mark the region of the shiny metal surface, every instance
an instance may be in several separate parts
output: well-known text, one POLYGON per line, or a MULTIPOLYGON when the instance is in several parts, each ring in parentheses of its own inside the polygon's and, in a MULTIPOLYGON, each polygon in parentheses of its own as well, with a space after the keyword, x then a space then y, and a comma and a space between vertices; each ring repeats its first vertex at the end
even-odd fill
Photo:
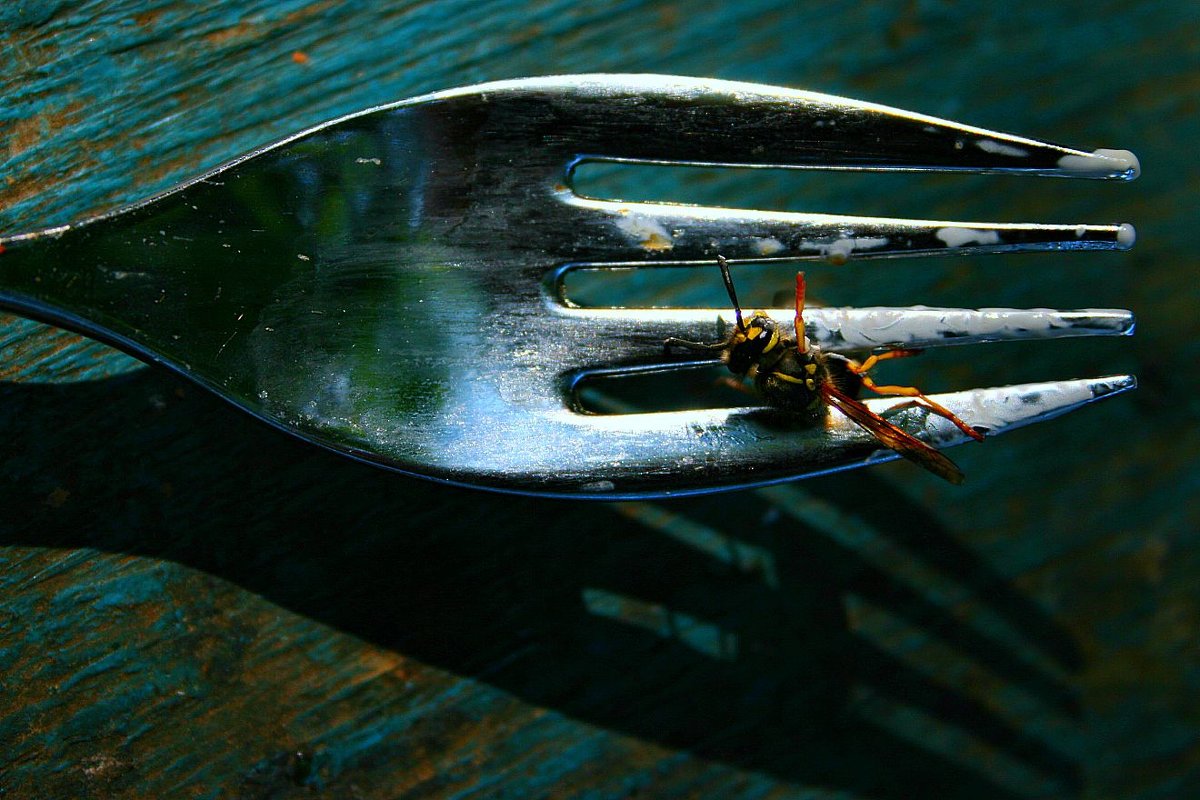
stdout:
MULTIPOLYGON (((743 83, 658 76, 590 75, 507 81, 442 92, 343 118, 268 147, 140 205, 68 227, 0 238, 0 306, 92 335, 182 373, 278 428, 339 452, 411 474, 505 491, 604 497, 667 495, 770 482, 889 458, 869 436, 834 414, 826 427, 803 426, 762 408, 593 416, 573 407, 573 385, 589 371, 640 371, 689 366, 697 355, 662 352, 665 337, 714 340, 728 328, 728 310, 581 309, 564 297, 563 275, 576 266, 692 264, 710 267, 719 252, 736 261, 868 258, 919 254, 1128 248, 1135 237, 1130 225, 1018 224, 880 219, 617 202, 580 197, 571 190, 571 170, 583 160, 884 170, 937 170, 1129 179, 1139 172, 1135 157, 1124 151, 1081 151, 840 98, 743 83)), ((812 337, 831 350, 1133 332, 1132 316, 1125 311, 813 309, 809 320, 812 337)), ((935 396, 967 421, 995 432, 1051 416, 1134 385, 1131 377, 1120 376, 935 396)), ((908 411, 905 427, 942 446, 958 441, 950 424, 908 411)))

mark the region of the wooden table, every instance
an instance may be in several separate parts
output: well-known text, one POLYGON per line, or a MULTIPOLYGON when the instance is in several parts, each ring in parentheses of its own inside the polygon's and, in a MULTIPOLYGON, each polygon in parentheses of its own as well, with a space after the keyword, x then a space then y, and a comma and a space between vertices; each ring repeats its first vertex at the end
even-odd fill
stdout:
MULTIPOLYGON (((1131 307, 1141 318, 1136 338, 951 349, 887 371, 933 390, 1132 371, 1142 388, 1064 419, 953 452, 969 482, 954 489, 904 463, 758 491, 673 502, 586 505, 476 493, 387 474, 293 443, 179 380, 84 339, 9 316, 0 322, 0 798, 752 797, 1183 797, 1200 790, 1198 483, 1196 210, 1200 17, 1194 2, 902 2, 581 3, 558 0, 368 4, 285 0, 193 4, 170 0, 18 0, 0 6, 0 231, 55 225, 141 198, 255 146, 339 114, 421 92, 489 79, 556 72, 651 71, 755 80, 845 94, 1082 146, 1134 148, 1146 173, 1135 185, 944 177, 680 173, 596 176, 612 192, 721 204, 967 219, 1136 222, 1142 239, 1133 252, 813 266, 812 291, 826 303, 1131 307)), ((664 271, 635 288, 653 299, 721 304, 715 276, 664 271)), ((766 267, 741 286, 747 305, 766 304, 790 272, 766 267)))

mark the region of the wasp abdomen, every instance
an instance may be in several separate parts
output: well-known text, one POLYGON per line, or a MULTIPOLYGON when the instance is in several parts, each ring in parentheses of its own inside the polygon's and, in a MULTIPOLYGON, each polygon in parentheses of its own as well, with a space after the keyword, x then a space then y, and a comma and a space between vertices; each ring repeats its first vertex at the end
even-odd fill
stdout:
POLYGON ((792 412, 807 413, 816 416, 824 416, 829 408, 821 401, 819 389, 823 382, 829 379, 828 369, 814 350, 801 355, 792 347, 786 350, 781 358, 769 367, 759 369, 755 377, 755 387, 765 402, 772 406, 792 412))

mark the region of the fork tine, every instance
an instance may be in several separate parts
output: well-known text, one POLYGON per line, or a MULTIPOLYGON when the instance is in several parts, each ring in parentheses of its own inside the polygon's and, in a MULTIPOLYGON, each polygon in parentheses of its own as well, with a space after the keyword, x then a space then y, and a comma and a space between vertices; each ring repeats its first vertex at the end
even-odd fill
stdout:
MULTIPOLYGON (((1047 309, 1006 309, 898 308, 890 307, 856 308, 811 307, 805 310, 806 331, 811 341, 827 351, 851 353, 883 347, 926 348, 948 345, 1100 335, 1131 335, 1136 321, 1131 311, 1115 309, 1089 309, 1066 311, 1047 309)), ((559 358, 566 369, 588 369, 603 365, 617 368, 595 372, 623 372, 632 366, 637 371, 718 361, 715 357, 692 351, 665 353, 664 341, 671 336, 696 341, 718 341, 730 333, 733 313, 727 309, 591 309, 561 308, 556 311, 570 322, 555 329, 570 332, 570 341, 559 358)), ((776 319, 787 319, 793 312, 789 308, 766 311, 776 319)))
POLYGON ((1135 155, 1125 150, 1081 150, 876 104, 830 95, 743 82, 650 75, 578 75, 557 93, 557 99, 582 119, 583 126, 573 128, 581 159, 645 161, 659 163, 871 170, 1006 172, 1055 176, 1130 180, 1141 171, 1135 155))
POLYGON ((746 210, 654 203, 621 203, 572 196, 563 200, 577 211, 558 223, 573 235, 562 240, 571 244, 569 252, 562 254, 576 263, 681 263, 693 261, 711 263, 719 252, 731 260, 824 259, 840 264, 850 258, 915 255, 1074 250, 1127 250, 1135 244, 1136 231, 1129 223, 1097 224, 1058 224, 937 221, 746 210))
MULTIPOLYGON (((570 423, 601 434, 588 456, 599 460, 627 452, 634 442, 653 450, 655 461, 689 466, 682 476, 674 475, 655 488, 652 474, 640 474, 642 490, 634 494, 690 494, 718 485, 728 488, 766 484, 899 458, 847 418, 832 412, 826 425, 784 425, 760 409, 717 409, 659 413, 575 416, 570 423)), ((1100 378, 1034 383, 930 395, 931 399, 992 435, 1056 417, 1095 401, 1133 389, 1137 381, 1130 375, 1119 375, 1100 378)), ((939 448, 961 443, 968 438, 946 419, 910 408, 892 418, 913 434, 939 448)), ((619 481, 605 481, 595 487, 607 497, 626 496, 619 481)), ((873 399, 866 402, 878 414, 899 403, 894 399, 873 399)), ((627 462, 625 466, 633 473, 646 466, 627 462)))

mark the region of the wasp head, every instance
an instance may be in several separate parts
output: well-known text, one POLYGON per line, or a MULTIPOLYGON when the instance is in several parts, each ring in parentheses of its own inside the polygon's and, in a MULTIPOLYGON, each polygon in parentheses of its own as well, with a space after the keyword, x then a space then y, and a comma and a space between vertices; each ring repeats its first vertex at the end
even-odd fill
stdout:
POLYGON ((743 327, 736 328, 730 340, 727 351, 726 362, 731 372, 742 375, 771 355, 781 342, 777 322, 762 312, 755 312, 743 327))

